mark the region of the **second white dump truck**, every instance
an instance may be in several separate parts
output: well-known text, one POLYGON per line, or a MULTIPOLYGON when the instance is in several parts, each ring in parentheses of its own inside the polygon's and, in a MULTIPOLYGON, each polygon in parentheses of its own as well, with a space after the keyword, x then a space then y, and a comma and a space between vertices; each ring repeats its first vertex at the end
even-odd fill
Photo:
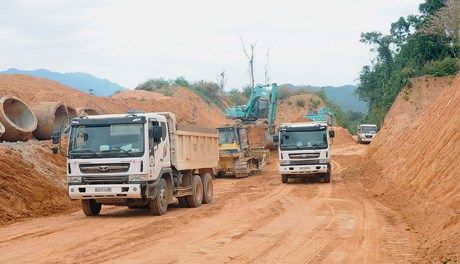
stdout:
POLYGON ((359 126, 358 124, 358 129, 357 133, 358 135, 358 143, 371 143, 375 136, 377 132, 377 125, 373 124, 361 124, 359 126))
POLYGON ((328 127, 326 123, 310 122, 304 123, 288 123, 282 124, 279 128, 279 135, 273 139, 278 142, 279 152, 279 171, 283 183, 287 183, 289 178, 299 178, 313 176, 320 176, 324 178, 324 182, 329 183, 331 179, 332 170, 331 163, 330 138, 334 137, 334 131, 328 131, 328 127))
MULTIPOLYGON (((177 124, 174 114, 166 112, 154 113, 145 113, 138 111, 132 111, 127 114, 89 116, 73 118, 70 123, 70 130, 67 155, 68 192, 71 199, 81 200, 83 212, 88 216, 99 215, 102 205, 122 205, 131 208, 148 208, 153 215, 163 215, 167 210, 168 205, 177 201, 183 207, 197 207, 204 203, 211 203, 213 196, 213 182, 219 157, 218 130, 177 124)), ((54 132, 53 143, 60 143, 61 132, 54 132)), ((53 153, 58 153, 58 147, 53 147, 53 153)))

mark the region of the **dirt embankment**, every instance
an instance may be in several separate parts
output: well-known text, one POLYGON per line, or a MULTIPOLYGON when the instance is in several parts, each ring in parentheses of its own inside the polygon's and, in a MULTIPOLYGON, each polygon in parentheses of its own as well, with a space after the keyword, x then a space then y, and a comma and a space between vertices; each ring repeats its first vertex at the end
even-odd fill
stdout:
POLYGON ((0 143, 0 225, 7 223, 13 222, 19 219, 62 213, 66 213, 75 209, 77 205, 69 200, 66 190, 65 157, 58 155, 52 156, 50 152, 51 145, 49 141, 30 141, 26 142, 0 143))
MULTIPOLYGON (((50 141, 41 141, 31 140, 27 142, 0 143, 0 205, 0 225, 16 221, 25 218, 48 215, 65 212, 78 208, 78 203, 71 203, 67 196, 65 164, 65 158, 60 155, 52 155, 50 149, 51 145, 50 141)), ((58 102, 77 107, 89 107, 99 110, 104 113, 125 113, 130 109, 136 109, 148 112, 153 111, 169 111, 175 113, 178 121, 184 123, 207 127, 218 127, 226 122, 224 114, 220 109, 210 106, 190 90, 183 88, 174 89, 174 97, 167 97, 161 94, 144 91, 129 91, 121 93, 111 98, 101 97, 90 95, 50 80, 23 75, 0 75, 0 96, 15 96, 22 100, 31 107, 41 102, 58 102)))
POLYGON ((403 215, 410 228, 409 232, 413 232, 420 242, 420 250, 425 259, 431 262, 437 262, 449 259, 460 260, 460 205, 460 184, 458 183, 460 172, 460 74, 453 81, 451 77, 439 78, 422 77, 414 80, 410 93, 403 90, 387 115, 382 129, 370 146, 367 155, 372 157, 364 167, 358 164, 368 188, 378 199, 403 215))

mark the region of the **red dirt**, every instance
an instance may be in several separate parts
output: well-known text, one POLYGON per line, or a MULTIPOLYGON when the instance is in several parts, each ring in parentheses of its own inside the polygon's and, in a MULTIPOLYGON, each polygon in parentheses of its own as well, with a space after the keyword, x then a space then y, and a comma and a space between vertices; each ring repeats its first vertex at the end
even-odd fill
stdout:
MULTIPOLYGON (((414 80, 410 93, 401 93, 386 118, 382 129, 370 145, 357 145, 347 130, 335 127, 336 135, 332 148, 333 184, 280 184, 276 159, 258 175, 240 180, 218 179, 215 184, 215 203, 195 209, 173 208, 165 216, 153 218, 145 213, 124 208, 104 207, 102 217, 86 218, 80 212, 68 213, 79 207, 67 198, 64 156, 49 154, 50 141, 34 141, 11 143, 0 143, 0 205, 0 255, 10 261, 29 262, 85 262, 118 261, 127 262, 141 258, 165 262, 303 262, 350 263, 441 262, 450 259, 454 262, 460 261, 460 185, 457 180, 460 173, 460 74, 455 79, 422 77, 414 80), (29 220, 34 217, 52 215, 56 213, 65 214, 64 216, 29 220), (88 225, 105 227, 91 233, 87 232, 88 225), (175 247, 182 248, 181 254, 172 254, 169 249, 175 247), (24 223, 9 225, 19 219, 28 220, 24 223)), ((125 112, 129 109, 175 112, 180 122, 210 127, 220 126, 227 122, 221 110, 210 106, 188 89, 177 88, 172 97, 140 91, 130 91, 108 98, 93 96, 51 81, 22 75, 0 75, 0 95, 17 96, 31 106, 42 101, 56 101, 77 106, 93 107, 106 113, 125 112)), ((299 121, 307 112, 310 95, 300 95, 280 102, 277 123, 299 121), (296 97, 304 98, 306 105, 303 109, 296 105, 296 97)))
POLYGON ((368 154, 372 159, 364 169, 367 173, 365 178, 368 188, 383 202, 402 214, 409 225, 412 232, 416 233, 422 243, 420 249, 425 257, 430 262, 439 262, 448 258, 460 260, 460 185, 458 182, 460 173, 460 74, 451 82, 451 77, 439 78, 422 77, 413 81, 413 86, 407 102, 404 98, 404 90, 399 96, 385 119, 384 125, 370 146, 368 154))

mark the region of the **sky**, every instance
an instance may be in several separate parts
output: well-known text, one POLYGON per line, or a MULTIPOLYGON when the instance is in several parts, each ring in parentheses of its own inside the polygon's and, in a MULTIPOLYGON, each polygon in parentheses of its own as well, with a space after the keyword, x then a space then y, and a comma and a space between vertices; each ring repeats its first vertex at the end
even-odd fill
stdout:
POLYGON ((131 0, 0 0, 0 71, 15 68, 23 70, 33 70, 43 68, 61 73, 74 72, 85 72, 100 78, 109 80, 131 89, 150 78, 174 79, 180 75, 192 82, 202 80, 217 82, 217 76, 224 71, 227 79, 226 90, 242 87, 250 83, 247 59, 243 51, 243 42, 250 53, 250 45, 254 43, 255 83, 264 83, 268 52, 268 71, 271 83, 322 86, 357 85, 361 67, 370 64, 375 55, 370 51, 371 47, 359 42, 361 32, 379 31, 388 35, 391 23, 411 14, 418 14, 418 6, 423 0, 333 0, 316 1, 286 0, 281 1, 239 0, 226 1, 208 0, 131 0))

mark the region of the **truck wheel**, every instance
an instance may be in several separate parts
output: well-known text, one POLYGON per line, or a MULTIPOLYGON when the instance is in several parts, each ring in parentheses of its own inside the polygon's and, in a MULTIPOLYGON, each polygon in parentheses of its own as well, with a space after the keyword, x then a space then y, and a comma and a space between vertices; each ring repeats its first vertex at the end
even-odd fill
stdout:
POLYGON ((203 198, 202 203, 205 204, 209 204, 212 202, 213 196, 213 183, 211 174, 207 173, 206 173, 202 175, 201 174, 201 179, 203 186, 203 198))
POLYGON ((80 201, 82 201, 82 209, 85 215, 88 216, 96 216, 99 214, 101 210, 102 204, 98 203, 93 199, 85 199, 80 201))
POLYGON ((190 207, 187 201, 187 197, 179 197, 177 198, 179 203, 180 207, 185 208, 190 207))
POLYGON ((187 196, 187 201, 190 207, 198 207, 202 204, 203 196, 203 187, 201 179, 202 178, 198 175, 194 175, 193 181, 192 184, 192 195, 187 196))
POLYGON ((328 171, 328 172, 324 174, 324 182, 326 183, 330 183, 331 181, 331 171, 328 171))
POLYGON ((161 215, 165 213, 166 213, 168 205, 168 193, 166 180, 163 177, 159 182, 156 191, 156 197, 150 200, 150 210, 151 214, 156 215, 161 215))
POLYGON ((284 174, 281 174, 281 179, 282 183, 287 183, 288 181, 288 175, 284 174))

